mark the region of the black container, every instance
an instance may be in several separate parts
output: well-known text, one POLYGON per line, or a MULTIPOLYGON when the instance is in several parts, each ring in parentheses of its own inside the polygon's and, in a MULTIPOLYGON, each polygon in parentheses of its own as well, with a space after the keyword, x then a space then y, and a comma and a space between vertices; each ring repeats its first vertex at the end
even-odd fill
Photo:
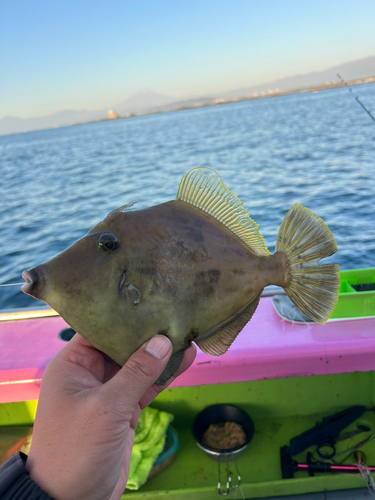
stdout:
POLYGON ((198 446, 210 456, 214 460, 221 462, 230 461, 238 457, 246 448, 252 439, 254 432, 254 425, 252 420, 246 412, 236 406, 225 404, 217 404, 206 408, 196 416, 193 426, 193 434, 198 446), (202 439, 204 434, 211 424, 225 423, 230 421, 241 425, 246 435, 246 440, 244 444, 234 448, 224 450, 220 450, 209 447, 203 443, 202 439))

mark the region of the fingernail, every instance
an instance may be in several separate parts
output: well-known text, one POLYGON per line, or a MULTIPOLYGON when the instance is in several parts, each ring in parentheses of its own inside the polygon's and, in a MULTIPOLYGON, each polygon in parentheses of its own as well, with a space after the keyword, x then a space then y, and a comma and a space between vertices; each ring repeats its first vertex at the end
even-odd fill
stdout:
POLYGON ((171 346, 171 342, 166 336, 162 335, 156 335, 150 339, 146 345, 145 350, 153 356, 160 360, 164 358, 170 350, 171 346))

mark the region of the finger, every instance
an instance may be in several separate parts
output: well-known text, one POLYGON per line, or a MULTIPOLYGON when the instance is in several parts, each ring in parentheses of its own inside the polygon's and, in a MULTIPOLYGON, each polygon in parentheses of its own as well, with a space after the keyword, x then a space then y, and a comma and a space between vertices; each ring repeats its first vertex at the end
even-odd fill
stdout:
POLYGON ((132 417, 130 421, 130 424, 131 428, 135 430, 136 426, 137 427, 142 410, 142 409, 139 404, 135 406, 132 417))
POLYGON ((174 375, 168 380, 166 385, 168 385, 173 382, 176 378, 184 372, 191 366, 195 359, 197 351, 197 348, 195 344, 192 344, 184 353, 184 357, 182 362, 180 366, 174 375))
POLYGON ((97 369, 92 374, 98 375, 98 379, 103 383, 104 383, 111 379, 121 368, 117 363, 106 354, 95 347, 78 333, 76 333, 69 343, 70 347, 70 351, 74 350, 77 356, 81 356, 80 360, 80 364, 90 369, 92 368, 92 364, 100 363, 100 369, 101 377, 97 369))
POLYGON ((184 357, 182 362, 179 368, 173 376, 169 379, 165 385, 159 385, 153 384, 140 399, 139 404, 135 409, 133 415, 131 422, 135 428, 138 422, 141 410, 147 406, 152 403, 152 401, 180 375, 190 367, 194 360, 197 352, 196 346, 193 343, 184 353, 184 357))
POLYGON ((92 347, 91 344, 89 344, 77 333, 54 357, 49 363, 45 371, 45 379, 47 374, 49 378, 57 380, 59 386, 66 384, 66 377, 61 377, 60 372, 66 371, 68 375, 72 372, 68 366, 72 364, 74 365, 83 366, 85 361, 86 363, 91 362, 92 352, 86 345, 87 344, 92 347))
POLYGON ((85 362, 91 361, 92 358, 97 358, 99 351, 95 347, 83 338, 80 334, 76 333, 68 343, 64 347, 54 358, 58 360, 60 358, 65 361, 72 362, 75 364, 81 364, 85 362))
POLYGON ((100 383, 104 383, 115 375, 120 368, 118 364, 101 351, 96 348, 77 333, 74 336, 60 352, 56 357, 55 363, 66 363, 76 365, 73 367, 81 367, 93 375, 100 383))
POLYGON ((194 360, 196 355, 197 349, 194 343, 184 352, 184 357, 182 362, 179 368, 173 376, 169 379, 165 385, 159 385, 153 384, 145 393, 140 400, 139 404, 142 409, 149 405, 157 396, 161 392, 166 388, 180 375, 190 367, 194 360))
POLYGON ((84 347, 94 348, 90 342, 89 342, 83 337, 78 333, 76 333, 71 339, 67 345, 80 345, 84 347))
POLYGON ((156 335, 134 353, 125 364, 111 380, 106 384, 110 389, 109 393, 117 397, 118 403, 128 409, 131 413, 143 395, 157 379, 163 371, 172 353, 172 343, 165 335, 156 335), (119 393, 122 397, 118 398, 119 393))

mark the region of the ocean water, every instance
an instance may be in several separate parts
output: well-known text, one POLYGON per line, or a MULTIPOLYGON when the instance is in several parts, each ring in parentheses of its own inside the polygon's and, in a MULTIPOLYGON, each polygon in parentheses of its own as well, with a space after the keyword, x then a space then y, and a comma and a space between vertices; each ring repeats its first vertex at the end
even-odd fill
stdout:
MULTIPOLYGON (((335 236, 339 252, 325 261, 339 263, 342 269, 375 267, 375 124, 347 90, 342 88, 184 111, 0 137, 0 283, 20 282, 22 271, 45 261, 66 248, 85 233, 111 210, 127 203, 138 201, 138 209, 174 199, 182 175, 194 167, 208 167, 216 170, 228 186, 244 201, 253 219, 257 222, 269 248, 273 252, 278 229, 284 215, 295 202, 305 205, 324 219, 335 236)), ((1 287, 0 292, 0 309, 38 306, 42 304, 20 292, 20 287, 1 287)), ((353 93, 375 112, 375 83, 353 87, 353 93)))

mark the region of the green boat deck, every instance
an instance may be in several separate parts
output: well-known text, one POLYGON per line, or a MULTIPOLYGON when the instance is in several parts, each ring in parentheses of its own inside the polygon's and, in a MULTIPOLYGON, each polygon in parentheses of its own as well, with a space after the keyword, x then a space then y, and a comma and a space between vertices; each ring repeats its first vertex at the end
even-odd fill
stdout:
MULTIPOLYGON (((201 451, 194 441, 191 430, 194 417, 205 407, 215 403, 227 403, 240 406, 254 419, 255 433, 250 445, 236 461, 242 477, 242 492, 233 489, 227 498, 239 498, 254 499, 365 487, 364 481, 359 474, 319 474, 310 478, 306 472, 297 472, 294 479, 282 480, 278 448, 289 443, 289 439, 313 426, 325 416, 355 405, 364 405, 370 409, 375 406, 374 372, 354 372, 356 373, 265 380, 225 384, 194 386, 167 389, 159 395, 152 406, 173 413, 175 417, 173 425, 179 435, 180 446, 175 455, 173 464, 135 492, 126 492, 122 498, 132 497, 136 499, 201 500, 211 500, 220 498, 217 492, 218 465, 201 451)), ((6 403, 0 406, 0 425, 30 425, 33 421, 36 405, 36 401, 21 403, 6 403)), ((341 442, 337 446, 337 452, 346 449, 367 437, 367 433, 341 442)), ((375 464, 375 439, 364 446, 368 465, 375 464)), ((375 414, 373 410, 365 412, 359 422, 375 430, 375 414)), ((306 451, 293 458, 305 462, 306 451)), ((345 430, 356 429, 354 424, 345 430)))

